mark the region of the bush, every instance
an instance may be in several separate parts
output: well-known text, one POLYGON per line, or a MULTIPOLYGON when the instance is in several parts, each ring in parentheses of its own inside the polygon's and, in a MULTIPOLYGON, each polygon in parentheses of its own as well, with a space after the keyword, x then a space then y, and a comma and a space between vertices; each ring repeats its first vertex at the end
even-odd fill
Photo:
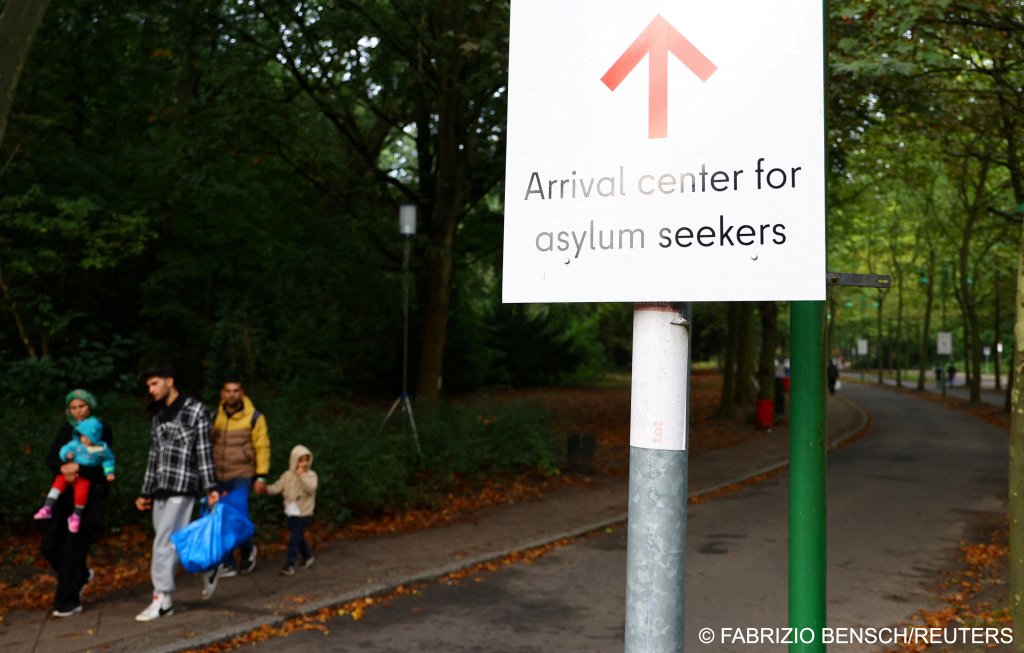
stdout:
MULTIPOLYGON (((350 406, 323 406, 316 410, 287 401, 271 402, 265 406, 272 438, 272 481, 287 468, 290 449, 300 443, 313 451, 314 467, 320 479, 317 501, 317 517, 339 524, 353 515, 369 516, 431 503, 435 498, 452 490, 461 477, 484 479, 506 473, 530 470, 553 475, 561 458, 561 443, 547 428, 547 416, 535 404, 482 401, 444 406, 433 417, 418 416, 417 427, 422 455, 418 451, 406 415, 397 411, 382 429, 383 411, 350 406)), ((257 519, 266 520, 281 512, 280 499, 272 497, 273 508, 269 510, 264 499, 253 512, 257 519)))
MULTIPOLYGON (((302 443, 314 453, 314 467, 320 479, 316 513, 318 518, 338 525, 354 515, 368 516, 431 504, 467 478, 483 480, 502 474, 529 471, 550 475, 558 472, 562 442, 548 430, 547 415, 532 403, 483 400, 446 405, 435 414, 417 421, 422 454, 418 453, 406 416, 397 412, 382 430, 383 411, 345 404, 313 404, 305 400, 278 398, 263 402, 257 393, 254 400, 268 420, 272 444, 272 466, 268 481, 272 482, 287 468, 291 447, 302 443)), ((0 477, 4 478, 8 501, 0 502, 0 522, 7 526, 26 522, 44 497, 52 479, 43 462, 54 434, 64 418, 60 409, 1 405, 5 418, 0 424, 0 440, 20 443, 0 460, 0 477)), ((149 446, 149 422, 143 398, 112 394, 100 396, 96 415, 110 425, 114 433, 117 475, 108 504, 107 525, 111 528, 149 519, 133 508, 141 484, 149 446)), ((280 497, 267 496, 251 501, 251 515, 258 524, 273 525, 284 519, 280 497)))

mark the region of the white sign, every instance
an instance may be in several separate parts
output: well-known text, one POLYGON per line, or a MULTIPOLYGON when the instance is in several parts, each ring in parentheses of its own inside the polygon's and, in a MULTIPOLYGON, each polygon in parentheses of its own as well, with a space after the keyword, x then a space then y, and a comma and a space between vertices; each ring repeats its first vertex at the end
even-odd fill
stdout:
POLYGON ((864 356, 868 354, 868 340, 864 339, 857 339, 857 351, 858 355, 864 356))
POLYGON ((693 0, 513 0, 511 12, 503 299, 507 302, 777 300, 821 300, 825 298, 825 182, 822 5, 801 0, 700 2, 693 0))
POLYGON ((990 346, 984 346, 983 349, 983 354, 987 360, 991 355, 992 353, 992 350, 990 346))
POLYGON ((937 337, 937 355, 953 355, 953 341, 951 332, 938 332, 937 337))

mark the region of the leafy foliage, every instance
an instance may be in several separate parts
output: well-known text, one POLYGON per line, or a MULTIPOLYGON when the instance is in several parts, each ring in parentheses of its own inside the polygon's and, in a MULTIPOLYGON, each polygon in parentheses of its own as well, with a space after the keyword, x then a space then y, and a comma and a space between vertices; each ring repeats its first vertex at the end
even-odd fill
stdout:
MULTIPOLYGON (((369 516, 429 505, 469 480, 478 482, 508 474, 528 473, 554 475, 562 463, 564 441, 552 431, 547 413, 532 402, 482 399, 446 406, 438 413, 417 420, 422 456, 402 415, 397 413, 382 429, 380 412, 340 402, 323 403, 274 398, 257 405, 268 417, 272 443, 272 480, 287 468, 290 449, 300 443, 311 449, 322 486, 317 495, 317 515, 335 524, 344 522, 352 515, 369 516)), ((0 462, 0 471, 8 481, 9 499, 0 509, 0 523, 10 526, 26 521, 44 496, 52 478, 42 461, 64 416, 43 404, 19 405, 4 403, 0 440, 18 444, 0 462)), ((141 485, 149 444, 149 421, 142 399, 113 392, 100 394, 97 416, 109 423, 114 433, 118 469, 108 510, 108 525, 115 528, 143 520, 132 504, 141 485)), ((253 502, 253 518, 265 524, 277 523, 283 514, 278 497, 267 497, 253 502)))

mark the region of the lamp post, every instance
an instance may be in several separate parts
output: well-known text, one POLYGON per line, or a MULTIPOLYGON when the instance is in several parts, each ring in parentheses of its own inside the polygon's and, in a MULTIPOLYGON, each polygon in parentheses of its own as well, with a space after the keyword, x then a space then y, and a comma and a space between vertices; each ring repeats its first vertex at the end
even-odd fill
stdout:
POLYGON ((406 203, 400 206, 399 215, 399 232, 403 240, 403 263, 402 267, 403 277, 403 352, 402 375, 402 395, 408 397, 408 343, 409 321, 409 286, 408 277, 410 258, 411 242, 416 233, 417 209, 416 204, 406 203))
POLYGON ((402 381, 401 392, 392 405, 381 424, 380 430, 400 406, 405 413, 410 424, 412 434, 418 453, 422 453, 408 390, 408 351, 409 329, 409 269, 411 242, 416 233, 417 206, 413 203, 405 203, 400 206, 399 213, 399 232, 403 240, 403 262, 402 266, 403 288, 403 341, 402 364, 402 381))

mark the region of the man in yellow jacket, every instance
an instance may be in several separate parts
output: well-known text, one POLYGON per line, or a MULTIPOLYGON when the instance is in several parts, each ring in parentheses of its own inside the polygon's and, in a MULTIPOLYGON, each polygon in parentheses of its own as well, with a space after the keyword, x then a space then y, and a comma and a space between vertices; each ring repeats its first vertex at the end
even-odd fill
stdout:
MULTIPOLYGON (((266 419, 254 406, 237 377, 225 380, 220 393, 220 403, 215 414, 211 431, 212 451, 219 491, 223 493, 234 491, 246 492, 247 498, 251 487, 257 494, 265 493, 267 485, 265 477, 269 473, 271 452, 266 419)), ((251 540, 238 547, 241 553, 241 562, 236 567, 233 550, 226 555, 219 570, 212 572, 223 578, 251 572, 255 566, 257 550, 251 540)))

